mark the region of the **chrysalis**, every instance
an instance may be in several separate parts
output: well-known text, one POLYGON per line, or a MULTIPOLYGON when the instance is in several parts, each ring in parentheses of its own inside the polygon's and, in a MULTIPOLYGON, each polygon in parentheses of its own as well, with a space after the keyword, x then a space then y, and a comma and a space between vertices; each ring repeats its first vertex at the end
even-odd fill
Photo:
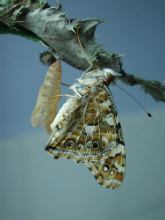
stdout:
POLYGON ((33 127, 36 127, 40 125, 43 125, 46 131, 46 133, 50 135, 52 131, 50 125, 53 121, 57 113, 57 109, 59 104, 60 99, 61 98, 55 95, 61 95, 61 90, 60 86, 62 70, 61 65, 61 61, 59 58, 56 62, 51 65, 45 77, 45 80, 39 91, 37 102, 35 107, 32 113, 31 122, 33 127))

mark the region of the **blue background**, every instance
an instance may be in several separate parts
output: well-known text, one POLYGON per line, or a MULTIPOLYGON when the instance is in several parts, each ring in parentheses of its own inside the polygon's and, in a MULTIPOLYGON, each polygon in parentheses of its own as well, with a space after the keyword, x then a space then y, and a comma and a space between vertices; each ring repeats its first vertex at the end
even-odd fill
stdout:
MULTIPOLYGON (((75 164, 72 160, 60 159, 55 161, 43 151, 48 138, 43 127, 33 128, 30 122, 31 114, 36 103, 38 91, 44 80, 48 67, 41 64, 38 57, 46 48, 41 45, 17 36, 7 35, 0 35, 0 42, 0 95, 0 169, 0 220, 18 219, 98 219, 164 219, 165 213, 165 192, 164 188, 165 174, 164 160, 165 150, 164 146, 165 140, 164 130, 165 126, 165 106, 163 102, 156 102, 149 94, 145 94, 139 86, 129 87, 118 81, 118 84, 144 105, 153 116, 153 120, 149 119, 141 107, 125 93, 115 86, 110 86, 119 114, 126 144, 127 160, 126 176, 120 188, 116 190, 106 189, 98 184, 87 169, 84 164, 75 164)), ((123 55, 123 67, 127 73, 151 80, 164 81, 165 58, 164 60, 165 43, 164 39, 165 33, 165 2, 148 0, 143 1, 111 0, 83 0, 70 1, 62 0, 63 12, 68 12, 68 18, 97 18, 101 20, 109 19, 97 27, 95 35, 99 35, 96 40, 99 44, 106 43, 102 48, 110 52, 123 55)), ((72 85, 83 73, 62 62, 62 82, 72 85)), ((73 94, 66 87, 62 87, 62 94, 73 94)), ((59 4, 53 0, 49 2, 52 7, 59 4)), ((60 102, 59 109, 66 100, 64 96, 60 102)))

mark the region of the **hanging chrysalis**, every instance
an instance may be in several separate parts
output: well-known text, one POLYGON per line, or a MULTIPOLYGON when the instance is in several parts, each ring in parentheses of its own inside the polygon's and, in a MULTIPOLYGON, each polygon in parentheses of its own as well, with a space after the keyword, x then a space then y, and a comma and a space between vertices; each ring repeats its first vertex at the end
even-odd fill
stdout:
POLYGON ((57 109, 59 104, 60 98, 60 96, 55 96, 61 94, 61 90, 60 87, 62 70, 61 65, 61 61, 59 58, 56 62, 51 65, 45 77, 45 80, 39 91, 37 102, 35 107, 32 113, 31 122, 33 127, 36 127, 40 125, 43 125, 46 131, 46 133, 50 135, 52 131, 50 125, 53 121, 57 113, 57 109))

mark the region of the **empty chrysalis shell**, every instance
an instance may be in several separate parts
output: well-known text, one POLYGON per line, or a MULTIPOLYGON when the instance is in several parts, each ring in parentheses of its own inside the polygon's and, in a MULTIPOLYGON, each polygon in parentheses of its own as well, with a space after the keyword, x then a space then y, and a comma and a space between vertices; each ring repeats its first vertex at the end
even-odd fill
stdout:
POLYGON ((60 87, 62 70, 61 65, 61 61, 59 58, 56 62, 51 65, 45 77, 45 80, 39 91, 36 105, 32 113, 31 122, 33 127, 36 127, 40 125, 43 125, 46 131, 46 133, 50 135, 52 131, 50 125, 53 121, 56 116, 59 103, 61 97, 55 96, 61 94, 61 89, 60 87))

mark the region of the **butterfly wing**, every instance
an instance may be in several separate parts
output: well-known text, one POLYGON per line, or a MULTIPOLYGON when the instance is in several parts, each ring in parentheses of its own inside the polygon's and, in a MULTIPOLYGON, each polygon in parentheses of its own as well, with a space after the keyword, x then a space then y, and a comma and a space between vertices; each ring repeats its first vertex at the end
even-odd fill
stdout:
POLYGON ((57 122, 55 125, 54 131, 48 142, 46 149, 47 150, 51 151, 51 153, 56 152, 55 157, 63 157, 63 156, 74 159, 78 162, 83 162, 91 160, 99 160, 107 157, 109 153, 119 142, 123 142, 123 138, 119 132, 118 126, 120 122, 119 122, 114 104, 110 99, 106 91, 100 87, 96 87, 91 91, 91 95, 86 95, 81 98, 77 100, 79 104, 72 112, 71 109, 67 110, 67 106, 70 106, 70 104, 65 104, 58 114, 56 118, 59 118, 63 120, 56 120, 57 122), (63 117, 60 116, 63 115, 63 117))
POLYGON ((93 174, 97 181, 102 185, 109 188, 115 188, 119 187, 123 180, 125 175, 126 163, 126 156, 124 140, 122 131, 119 119, 114 101, 111 93, 109 89, 104 85, 102 85, 103 88, 107 93, 112 104, 111 108, 114 113, 114 118, 115 122, 114 124, 116 128, 116 132, 118 135, 118 140, 116 140, 116 145, 109 151, 109 155, 107 157, 97 161, 91 161, 85 162, 89 169, 93 174))
POLYGON ((75 146, 74 140, 80 136, 82 132, 82 129, 80 129, 81 123, 84 124, 83 119, 85 117, 81 117, 85 114, 86 110, 86 107, 88 100, 86 97, 78 98, 79 97, 75 98, 70 98, 63 106, 56 117, 54 121, 51 125, 53 131, 51 136, 48 141, 46 148, 46 150, 52 154, 55 158, 64 157, 75 159, 78 163, 78 159, 76 160, 75 155, 76 149, 75 151, 76 144, 75 146))
POLYGON ((56 118, 52 129, 54 131, 48 142, 46 149, 49 152, 56 158, 65 157, 73 159, 77 162, 84 162, 92 172, 98 182, 106 187, 116 188, 120 185, 124 177, 125 171, 125 149, 123 136, 121 127, 115 104, 110 91, 104 84, 102 87, 92 87, 90 93, 80 98, 68 100, 58 114, 56 118))
POLYGON ((126 159, 125 146, 121 143, 119 143, 114 149, 110 151, 108 157, 98 161, 90 161, 84 163, 89 167, 90 172, 91 170, 98 183, 106 187, 111 188, 115 188, 119 187, 122 182, 124 178, 126 166, 126 159))

